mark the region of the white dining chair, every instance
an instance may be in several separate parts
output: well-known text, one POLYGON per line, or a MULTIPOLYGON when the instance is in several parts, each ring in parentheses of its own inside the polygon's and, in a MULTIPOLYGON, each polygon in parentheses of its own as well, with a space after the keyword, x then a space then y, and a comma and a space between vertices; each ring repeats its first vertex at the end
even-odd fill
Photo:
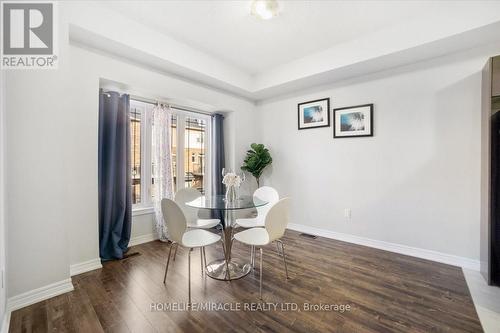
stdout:
POLYGON ((197 190, 193 188, 180 188, 175 194, 174 201, 178 203, 185 215, 187 220, 187 224, 188 228, 207 229, 213 228, 220 223, 220 219, 203 219, 198 217, 199 210, 196 208, 187 206, 186 203, 195 200, 203 195, 197 190))
POLYGON ((178 245, 188 248, 188 290, 189 304, 191 304, 191 253, 194 248, 200 248, 200 255, 202 275, 206 266, 205 246, 212 245, 221 240, 220 236, 203 229, 188 229, 186 216, 176 201, 164 198, 161 202, 162 213, 169 232, 169 239, 173 242, 169 250, 163 282, 165 285, 172 249, 175 245, 177 250, 178 245))
MULTIPOLYGON (((199 210, 196 208, 188 206, 185 204, 202 196, 202 194, 197 190, 193 188, 181 188, 176 192, 174 197, 174 201, 178 203, 181 209, 186 217, 187 223, 187 228, 202 229, 209 229, 214 227, 220 223, 220 219, 203 219, 198 217, 199 210)), ((177 250, 177 248, 175 248, 173 259, 175 261, 177 250)))
POLYGON ((262 299, 262 278, 263 274, 262 267, 263 250, 262 247, 275 241, 281 245, 281 254, 283 259, 286 279, 288 279, 288 275, 285 251, 284 245, 281 239, 285 232, 289 219, 289 212, 290 198, 283 198, 271 206, 266 215, 264 228, 258 227, 248 229, 235 234, 234 239, 243 243, 251 246, 251 261, 253 266, 255 259, 255 247, 258 247, 260 251, 260 282, 259 291, 260 299, 262 299))
POLYGON ((268 201, 268 204, 256 208, 257 212, 257 216, 253 218, 240 218, 236 220, 236 225, 245 228, 264 227, 266 215, 270 208, 275 202, 279 201, 279 195, 277 191, 273 188, 268 186, 264 186, 259 188, 254 192, 253 197, 258 198, 264 201, 268 201))

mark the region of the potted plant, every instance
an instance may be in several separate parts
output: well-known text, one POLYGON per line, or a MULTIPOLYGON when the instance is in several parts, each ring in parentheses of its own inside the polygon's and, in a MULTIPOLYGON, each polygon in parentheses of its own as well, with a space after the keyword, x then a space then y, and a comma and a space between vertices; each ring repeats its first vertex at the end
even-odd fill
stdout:
POLYGON ((250 173, 255 177, 257 182, 257 186, 260 187, 260 178, 265 167, 272 163, 272 158, 267 148, 262 144, 253 143, 250 145, 251 149, 247 151, 243 166, 241 166, 241 170, 246 171, 250 173))

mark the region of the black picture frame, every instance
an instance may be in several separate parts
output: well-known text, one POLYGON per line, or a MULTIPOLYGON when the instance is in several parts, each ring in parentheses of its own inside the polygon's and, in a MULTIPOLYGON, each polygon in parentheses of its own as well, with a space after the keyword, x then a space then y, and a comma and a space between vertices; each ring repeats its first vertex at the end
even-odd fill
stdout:
POLYGON ((324 98, 322 99, 315 100, 299 103, 297 106, 298 131, 299 130, 311 129, 316 128, 329 127, 330 125, 330 98, 324 98), (308 104, 318 103, 326 101, 327 107, 326 105, 327 122, 326 124, 316 125, 318 126, 313 126, 301 127, 301 106, 308 104))
POLYGON ((359 105, 339 108, 333 109, 333 137, 336 138, 342 138, 365 137, 373 137, 374 135, 373 119, 374 104, 361 104, 363 105, 359 105), (364 108, 369 107, 370 108, 369 112, 370 114, 369 133, 365 133, 357 135, 339 135, 337 132, 337 112, 351 109, 364 108))

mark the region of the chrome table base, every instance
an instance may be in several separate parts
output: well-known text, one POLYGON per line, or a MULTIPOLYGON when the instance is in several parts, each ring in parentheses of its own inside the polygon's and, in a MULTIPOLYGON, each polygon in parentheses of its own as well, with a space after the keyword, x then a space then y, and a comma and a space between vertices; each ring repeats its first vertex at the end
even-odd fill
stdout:
POLYGON ((250 262, 236 258, 231 258, 228 263, 229 273, 227 275, 226 263, 225 259, 216 260, 210 263, 206 267, 206 271, 207 275, 214 279, 227 281, 230 280, 235 280, 243 277, 247 275, 251 271, 252 267, 250 262))
POLYGON ((234 217, 234 212, 230 211, 221 212, 221 216, 224 216, 223 223, 222 235, 224 259, 219 259, 211 262, 204 268, 207 275, 214 279, 227 281, 239 279, 249 274, 252 269, 251 263, 247 260, 236 258, 232 258, 231 254, 232 250, 233 236, 235 218, 234 217))

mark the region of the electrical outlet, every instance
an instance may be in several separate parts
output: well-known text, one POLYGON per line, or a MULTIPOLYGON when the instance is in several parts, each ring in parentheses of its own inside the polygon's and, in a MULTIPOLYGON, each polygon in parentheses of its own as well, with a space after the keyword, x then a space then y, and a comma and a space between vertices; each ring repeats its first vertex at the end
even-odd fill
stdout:
POLYGON ((345 208, 344 211, 344 217, 347 219, 351 219, 351 209, 349 208, 345 208))

